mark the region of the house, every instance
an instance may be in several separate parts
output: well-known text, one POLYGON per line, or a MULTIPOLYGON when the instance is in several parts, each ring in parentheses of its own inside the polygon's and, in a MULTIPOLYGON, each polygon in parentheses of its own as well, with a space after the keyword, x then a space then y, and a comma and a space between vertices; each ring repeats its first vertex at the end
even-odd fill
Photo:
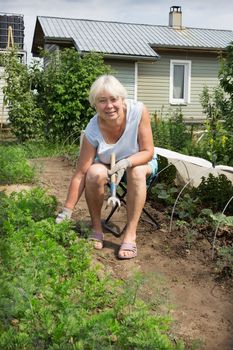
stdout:
MULTIPOLYGON (((22 61, 25 62, 26 60, 26 53, 24 50, 24 20, 23 15, 19 14, 14 14, 0 13, 0 55, 5 54, 10 47, 17 45, 17 52, 22 61)), ((8 115, 7 106, 4 104, 3 99, 4 75, 4 68, 2 67, 0 61, 0 128, 1 128, 8 123, 8 115)))
POLYGON ((185 120, 198 122, 204 119, 200 102, 200 94, 205 84, 211 88, 217 85, 220 64, 219 57, 224 54, 226 47, 233 39, 233 30, 223 30, 183 27, 182 22, 182 12, 180 6, 171 6, 169 16, 169 24, 166 26, 78 19, 72 19, 41 16, 37 17, 32 47, 32 52, 35 57, 39 54, 39 48, 47 49, 51 51, 61 49, 65 47, 74 47, 83 55, 91 51, 103 53, 105 62, 111 65, 116 75, 127 88, 129 97, 143 101, 147 106, 152 115, 155 111, 160 115, 162 110, 164 114, 177 110, 181 106, 185 120))

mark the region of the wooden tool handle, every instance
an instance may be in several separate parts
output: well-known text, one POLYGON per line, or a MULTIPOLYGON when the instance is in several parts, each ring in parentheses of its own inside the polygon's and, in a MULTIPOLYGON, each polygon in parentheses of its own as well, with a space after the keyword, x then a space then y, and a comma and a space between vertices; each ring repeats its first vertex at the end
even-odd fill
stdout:
MULTIPOLYGON (((112 169, 115 165, 116 160, 115 153, 112 153, 111 156, 111 171, 112 169)), ((115 172, 112 176, 111 174, 111 181, 112 183, 116 183, 116 175, 115 172)))

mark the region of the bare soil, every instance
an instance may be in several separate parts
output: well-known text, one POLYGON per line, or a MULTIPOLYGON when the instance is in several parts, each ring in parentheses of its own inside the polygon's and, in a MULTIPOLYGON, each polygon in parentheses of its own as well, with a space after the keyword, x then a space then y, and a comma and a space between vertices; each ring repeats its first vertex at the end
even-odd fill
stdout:
MULTIPOLYGON (((197 239, 190 244, 181 232, 174 227, 171 234, 169 231, 169 219, 164 216, 162 212, 157 211, 147 204, 147 207, 160 222, 161 228, 157 230, 145 221, 140 220, 137 239, 138 255, 135 259, 124 261, 116 259, 121 240, 105 229, 105 245, 102 251, 95 251, 95 260, 102 264, 105 271, 120 279, 128 280, 136 271, 141 272, 146 281, 140 293, 144 299, 154 302, 154 310, 165 311, 169 310, 174 320, 173 335, 174 339, 183 338, 187 344, 187 349, 224 350, 233 350, 233 306, 232 279, 219 279, 216 263, 211 260, 211 245, 205 238, 197 239)), ((37 184, 47 189, 49 193, 56 196, 59 204, 58 211, 62 206, 65 200, 70 179, 74 170, 74 164, 66 158, 58 157, 32 160, 39 170, 39 174, 37 184)), ((74 213, 74 221, 82 225, 90 225, 90 219, 85 200, 82 198, 74 213)), ((122 228, 126 223, 125 207, 115 214, 113 221, 115 226, 122 228)), ((107 211, 103 209, 103 218, 107 216, 107 211)))

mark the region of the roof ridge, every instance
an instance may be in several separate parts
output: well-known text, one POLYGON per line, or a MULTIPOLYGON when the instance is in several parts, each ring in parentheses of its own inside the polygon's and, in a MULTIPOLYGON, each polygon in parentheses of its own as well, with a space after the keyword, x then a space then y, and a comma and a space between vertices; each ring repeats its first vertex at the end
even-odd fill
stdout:
MULTIPOLYGON (((147 23, 124 22, 119 21, 101 20, 92 19, 82 18, 61 17, 53 16, 37 16, 37 18, 41 18, 60 19, 64 20, 81 21, 95 22, 102 23, 109 23, 127 25, 141 26, 156 27, 161 27, 165 28, 174 29, 168 25, 153 24, 147 23)), ((189 27, 183 26, 183 29, 189 29, 194 30, 192 29, 201 30, 207 30, 229 32, 233 32, 232 30, 228 29, 209 28, 197 27, 189 27)))
POLYGON ((124 22, 113 20, 115 21, 105 20, 90 19, 86 18, 70 18, 66 17, 48 16, 37 16, 37 18, 47 18, 56 19, 73 20, 81 21, 96 22, 108 23, 123 24, 136 25, 155 26, 168 27, 165 25, 158 25, 142 23, 128 22, 124 22))

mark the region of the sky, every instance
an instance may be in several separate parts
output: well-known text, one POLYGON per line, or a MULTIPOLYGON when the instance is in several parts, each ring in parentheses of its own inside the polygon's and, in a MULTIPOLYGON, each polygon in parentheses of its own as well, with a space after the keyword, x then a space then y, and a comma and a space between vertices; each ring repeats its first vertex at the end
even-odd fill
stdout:
POLYGON ((169 0, 118 0, 116 1, 110 0, 19 0, 0 0, 0 13, 11 13, 24 15, 25 35, 25 49, 27 52, 27 64, 32 60, 31 51, 32 43, 36 20, 36 16, 49 16, 71 18, 87 19, 133 23, 161 25, 168 25, 169 11, 171 6, 181 6, 182 12, 182 22, 184 26, 189 27, 219 29, 226 29, 233 30, 233 0, 169 0))

